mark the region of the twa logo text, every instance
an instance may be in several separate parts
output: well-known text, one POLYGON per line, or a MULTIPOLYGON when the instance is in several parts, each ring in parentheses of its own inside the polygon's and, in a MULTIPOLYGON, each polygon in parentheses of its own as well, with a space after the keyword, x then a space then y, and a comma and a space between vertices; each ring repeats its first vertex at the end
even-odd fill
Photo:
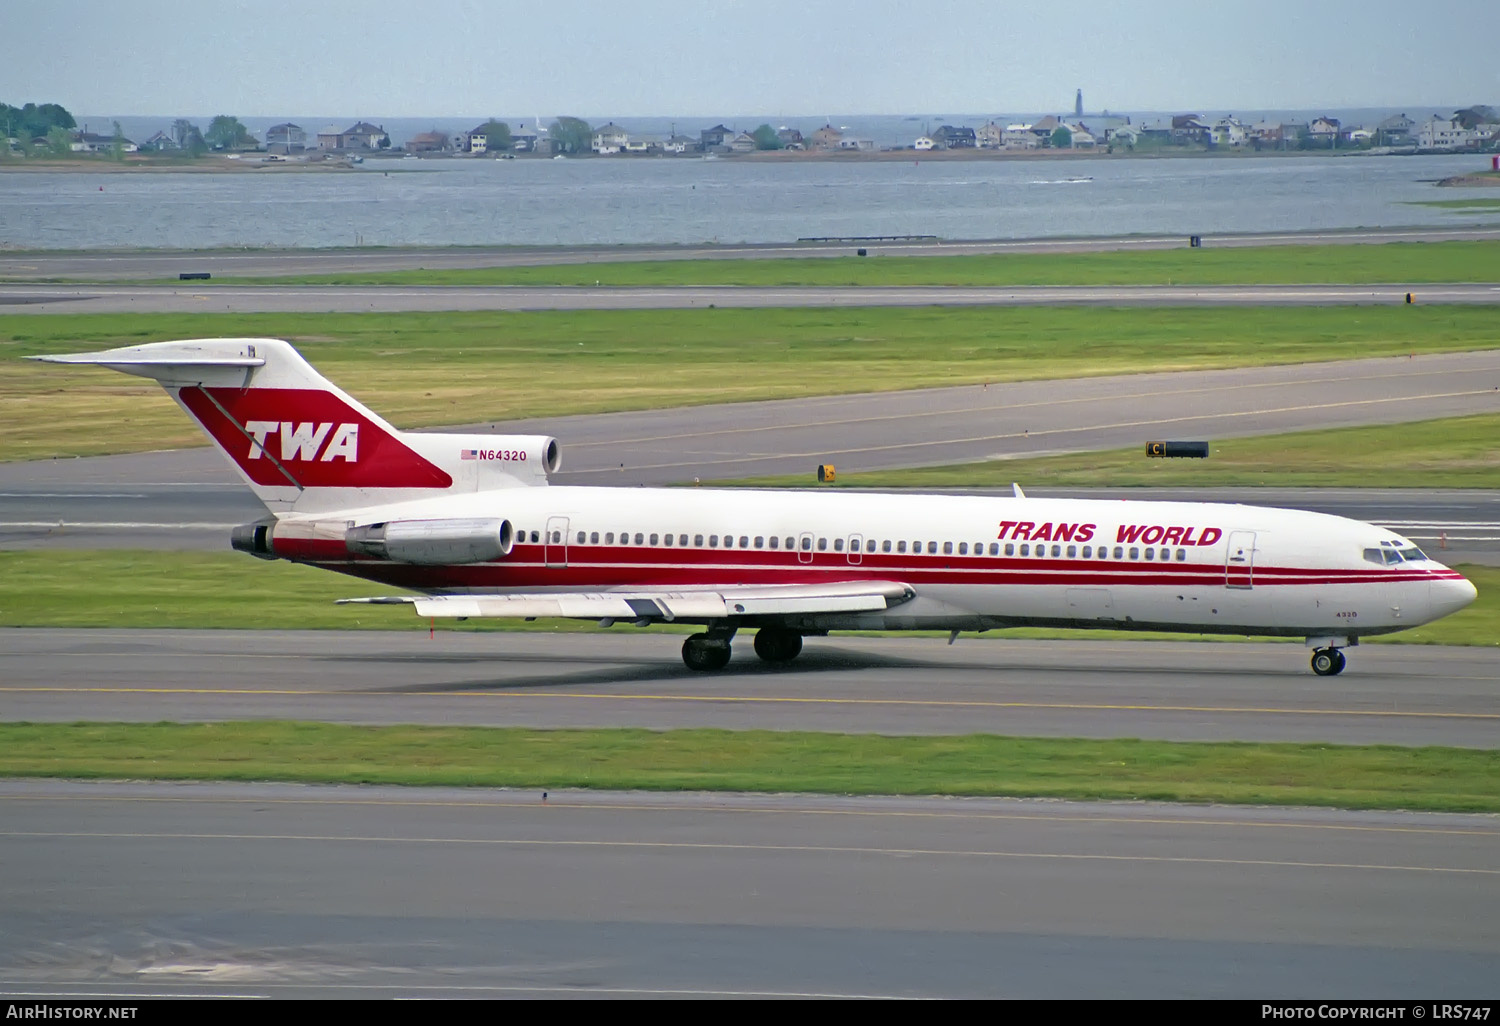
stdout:
POLYGON ((352 463, 357 462, 358 424, 306 423, 248 420, 244 428, 253 438, 248 455, 248 459, 258 459, 265 453, 275 454, 273 448, 268 448, 267 441, 271 435, 279 435, 279 458, 284 461, 292 460, 330 462, 339 459, 352 463))

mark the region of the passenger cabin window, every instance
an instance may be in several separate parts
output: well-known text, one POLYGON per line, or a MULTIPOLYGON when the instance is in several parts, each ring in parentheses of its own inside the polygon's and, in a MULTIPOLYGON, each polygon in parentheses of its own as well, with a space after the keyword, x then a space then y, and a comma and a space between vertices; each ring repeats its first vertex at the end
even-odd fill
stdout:
POLYGON ((668 533, 663 538, 665 546, 669 547, 673 545, 674 537, 672 534, 668 533))
POLYGON ((874 553, 876 550, 876 541, 873 539, 867 539, 865 543, 865 551, 869 553, 874 553))
POLYGON ((718 545, 719 535, 709 535, 708 543, 710 548, 716 548, 718 545))
POLYGON ((605 536, 605 543, 609 545, 613 545, 615 540, 615 536, 613 532, 607 532, 605 536))
MULTIPOLYGON (((1086 545, 1082 547, 1081 557, 1085 559, 1092 558, 1092 546, 1086 545)), ((1072 554, 1070 548, 1070 555, 1072 554)))
POLYGON ((678 537, 678 545, 685 548, 688 544, 688 535, 684 534, 680 534, 678 537))
POLYGON ((764 536, 756 536, 754 542, 754 547, 761 550, 764 546, 764 536))
POLYGON ((634 543, 639 546, 644 544, 644 533, 637 532, 634 537, 634 543))
POLYGON ((1180 548, 1176 550, 1176 559, 1180 562, 1186 562, 1187 554, 1185 549, 1180 548))
POLYGON ((1066 554, 1069 559, 1076 558, 1077 554, 1077 547, 1074 545, 1069 545, 1066 550, 1066 554))
MULTIPOLYGON (((968 551, 968 543, 964 542, 960 542, 958 548, 958 555, 966 555, 968 551)), ((951 542, 950 547, 951 549, 951 542)))
POLYGON ((1147 561, 1154 560, 1155 554, 1155 550, 1149 547, 1144 550, 1144 556, 1147 561))
POLYGON ((883 540, 881 543, 881 551, 884 553, 890 553, 892 550, 892 542, 889 540, 883 540))
POLYGON ((844 538, 837 538, 834 543, 834 550, 837 552, 842 552, 844 547, 844 538))
POLYGON ((1030 552, 1028 543, 1022 543, 1019 548, 1019 554, 1022 556, 1029 556, 1030 552))
POLYGON ((695 534, 693 544, 696 547, 702 547, 704 543, 704 536, 700 534, 695 534))
POLYGON ((1139 557, 1139 550, 1135 547, 1131 547, 1129 550, 1129 560, 1137 560, 1139 557))
MULTIPOLYGON (((812 540, 810 536, 802 537, 802 544, 801 546, 804 551, 810 551, 812 547, 812 540)), ((789 541, 789 546, 790 544, 790 538, 789 541)))
POLYGON ((991 542, 989 546, 989 554, 992 556, 998 555, 1000 547, 998 542, 991 542))
POLYGON ((779 538, 773 535, 769 540, 769 545, 770 549, 775 550, 779 548, 779 538))
POLYGON ((748 547, 749 540, 748 536, 741 536, 739 539, 739 547, 743 549, 748 547))
POLYGON ((1015 553, 1015 548, 1014 543, 1007 542, 1004 547, 1004 554, 1007 556, 1013 556, 1015 553))
POLYGON ((658 545, 658 534, 652 533, 649 537, 649 544, 653 546, 658 545))
POLYGON ((795 548, 795 539, 789 535, 785 540, 785 547, 787 550, 791 550, 795 548))
POLYGON ((933 541, 929 541, 927 550, 929 554, 937 554, 937 542, 933 541))
POLYGON ((1060 544, 1053 544, 1051 550, 1051 555, 1055 558, 1061 558, 1062 548, 1060 544))
POLYGON ((734 544, 734 539, 732 535, 726 535, 724 538, 724 548, 733 548, 734 544))
POLYGON ((897 550, 898 554, 905 554, 907 551, 907 543, 904 539, 897 542, 897 550))
POLYGON ((1120 546, 1115 546, 1113 554, 1113 558, 1117 560, 1124 559, 1124 549, 1120 546))
POLYGON ((530 532, 530 541, 533 543, 539 543, 539 533, 534 530, 530 532))

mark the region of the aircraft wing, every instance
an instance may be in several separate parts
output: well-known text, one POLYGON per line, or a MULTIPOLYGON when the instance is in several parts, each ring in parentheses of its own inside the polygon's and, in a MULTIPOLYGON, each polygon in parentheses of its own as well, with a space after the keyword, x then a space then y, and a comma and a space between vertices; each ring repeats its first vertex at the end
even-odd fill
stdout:
POLYGON ((604 620, 695 620, 751 616, 880 611, 914 597, 913 588, 899 582, 871 581, 771 586, 730 585, 697 589, 636 589, 619 591, 479 594, 444 596, 397 596, 338 600, 342 604, 410 604, 420 617, 493 618, 515 617, 520 618, 555 617, 604 620))

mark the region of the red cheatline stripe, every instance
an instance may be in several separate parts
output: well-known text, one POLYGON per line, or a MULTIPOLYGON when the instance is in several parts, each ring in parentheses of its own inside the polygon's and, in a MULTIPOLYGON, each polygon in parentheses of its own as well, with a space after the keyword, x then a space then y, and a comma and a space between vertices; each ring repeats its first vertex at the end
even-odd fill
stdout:
MULTIPOLYGON (((770 574, 782 580, 788 572, 808 571, 824 581, 828 572, 847 572, 856 578, 882 575, 912 578, 925 575, 949 582, 995 583, 996 576, 1023 574, 1031 582, 1046 577, 1045 583, 1084 582, 1184 584, 1212 584, 1245 576, 1246 568, 1206 562, 1136 561, 1023 557, 863 554, 859 563, 848 563, 846 553, 813 553, 813 562, 791 562, 799 554, 787 551, 599 546, 573 544, 568 547, 568 566, 549 569, 682 573, 712 570, 721 584, 725 573, 770 574)), ((1269 583, 1369 583, 1462 578, 1456 571, 1400 568, 1292 567, 1266 565, 1250 568, 1255 581, 1269 583)), ((325 563, 363 563, 368 558, 349 555, 342 540, 277 540, 277 554, 325 563)), ((517 546, 504 561, 483 566, 517 571, 546 566, 542 545, 517 546)))
MULTIPOLYGON (((566 567, 508 561, 502 563, 444 567, 334 560, 316 560, 321 566, 388 583, 416 588, 473 587, 512 589, 535 587, 660 587, 738 584, 817 584, 844 581, 895 579, 911 584, 1006 586, 1125 587, 1222 587, 1227 578, 1222 568, 1149 573, 1119 573, 1074 569, 1069 572, 1035 571, 1029 568, 980 571, 963 569, 787 565, 772 567, 723 563, 715 565, 607 564, 571 563, 566 567)), ((1257 571, 1252 579, 1257 587, 1418 582, 1436 579, 1460 579, 1458 573, 1367 573, 1326 572, 1320 577, 1275 578, 1257 571)), ((1245 574, 1230 574, 1227 581, 1244 582, 1245 574)))

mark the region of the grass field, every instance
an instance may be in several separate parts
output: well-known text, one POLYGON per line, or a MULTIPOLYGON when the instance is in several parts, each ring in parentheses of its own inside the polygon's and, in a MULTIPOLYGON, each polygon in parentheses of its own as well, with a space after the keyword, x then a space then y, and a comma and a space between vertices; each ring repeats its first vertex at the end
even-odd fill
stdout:
MULTIPOLYGON (((1500 488, 1500 413, 1387 425, 1344 428, 1212 441, 1208 460, 1146 458, 1144 445, 1115 450, 864 473, 840 472, 835 487, 936 489, 1008 487, 1012 481, 1026 486, 1113 487, 1172 486, 1199 487, 1254 486, 1297 487, 1500 488)), ((807 487, 808 474, 740 480, 736 485, 807 487)))
MULTIPOLYGON (((316 284, 654 286, 677 285, 806 286, 861 285, 1069 285, 1387 283, 1476 282, 1500 281, 1500 241, 1463 241, 1348 245, 1187 248, 1183 249, 1059 254, 1019 254, 858 258, 851 243, 848 258, 816 258, 648 261, 470 269, 424 269, 268 278, 222 279, 229 283, 263 282, 316 284)), ((1443 199, 1432 204, 1448 206, 1465 202, 1443 199)))
MULTIPOLYGON (((283 561, 267 562, 232 552, 214 553, 109 550, 0 550, 0 627, 214 628, 427 630, 429 625, 404 606, 335 606, 338 598, 401 593, 397 589, 283 561)), ((1460 568, 1479 588, 1480 598, 1466 610, 1431 624, 1382 639, 1413 644, 1500 645, 1500 568, 1466 566, 1460 568)), ((448 621, 439 621, 439 629, 470 632, 480 630, 596 631, 593 621, 541 620, 531 623, 507 620, 448 621)), ((1192 640, 1195 635, 1018 629, 987 634, 992 637, 1147 639, 1192 640)), ((680 634, 701 629, 683 626, 660 626, 645 629, 680 634)), ((635 631, 639 628, 620 626, 615 631, 635 631)))
POLYGON ((215 724, 0 724, 0 776, 185 780, 237 780, 559 789, 667 790, 1043 797, 1082 800, 1137 800, 1480 812, 1500 812, 1500 751, 1307 744, 1183 743, 1124 740, 1050 739, 989 736, 917 737, 700 729, 657 732, 636 729, 547 731, 505 728, 371 727, 285 722, 234 722, 215 724))
POLYGON ((61 315, 0 316, 0 461, 108 453, 202 444, 197 429, 154 384, 99 369, 69 368, 20 362, 22 356, 103 348, 155 340, 216 336, 288 337, 329 377, 401 427, 452 425, 542 416, 1004 381, 1288 363, 1495 347, 1495 311, 1482 307, 1439 307, 1418 305, 1355 308, 961 308, 600 311, 532 313, 61 315))

